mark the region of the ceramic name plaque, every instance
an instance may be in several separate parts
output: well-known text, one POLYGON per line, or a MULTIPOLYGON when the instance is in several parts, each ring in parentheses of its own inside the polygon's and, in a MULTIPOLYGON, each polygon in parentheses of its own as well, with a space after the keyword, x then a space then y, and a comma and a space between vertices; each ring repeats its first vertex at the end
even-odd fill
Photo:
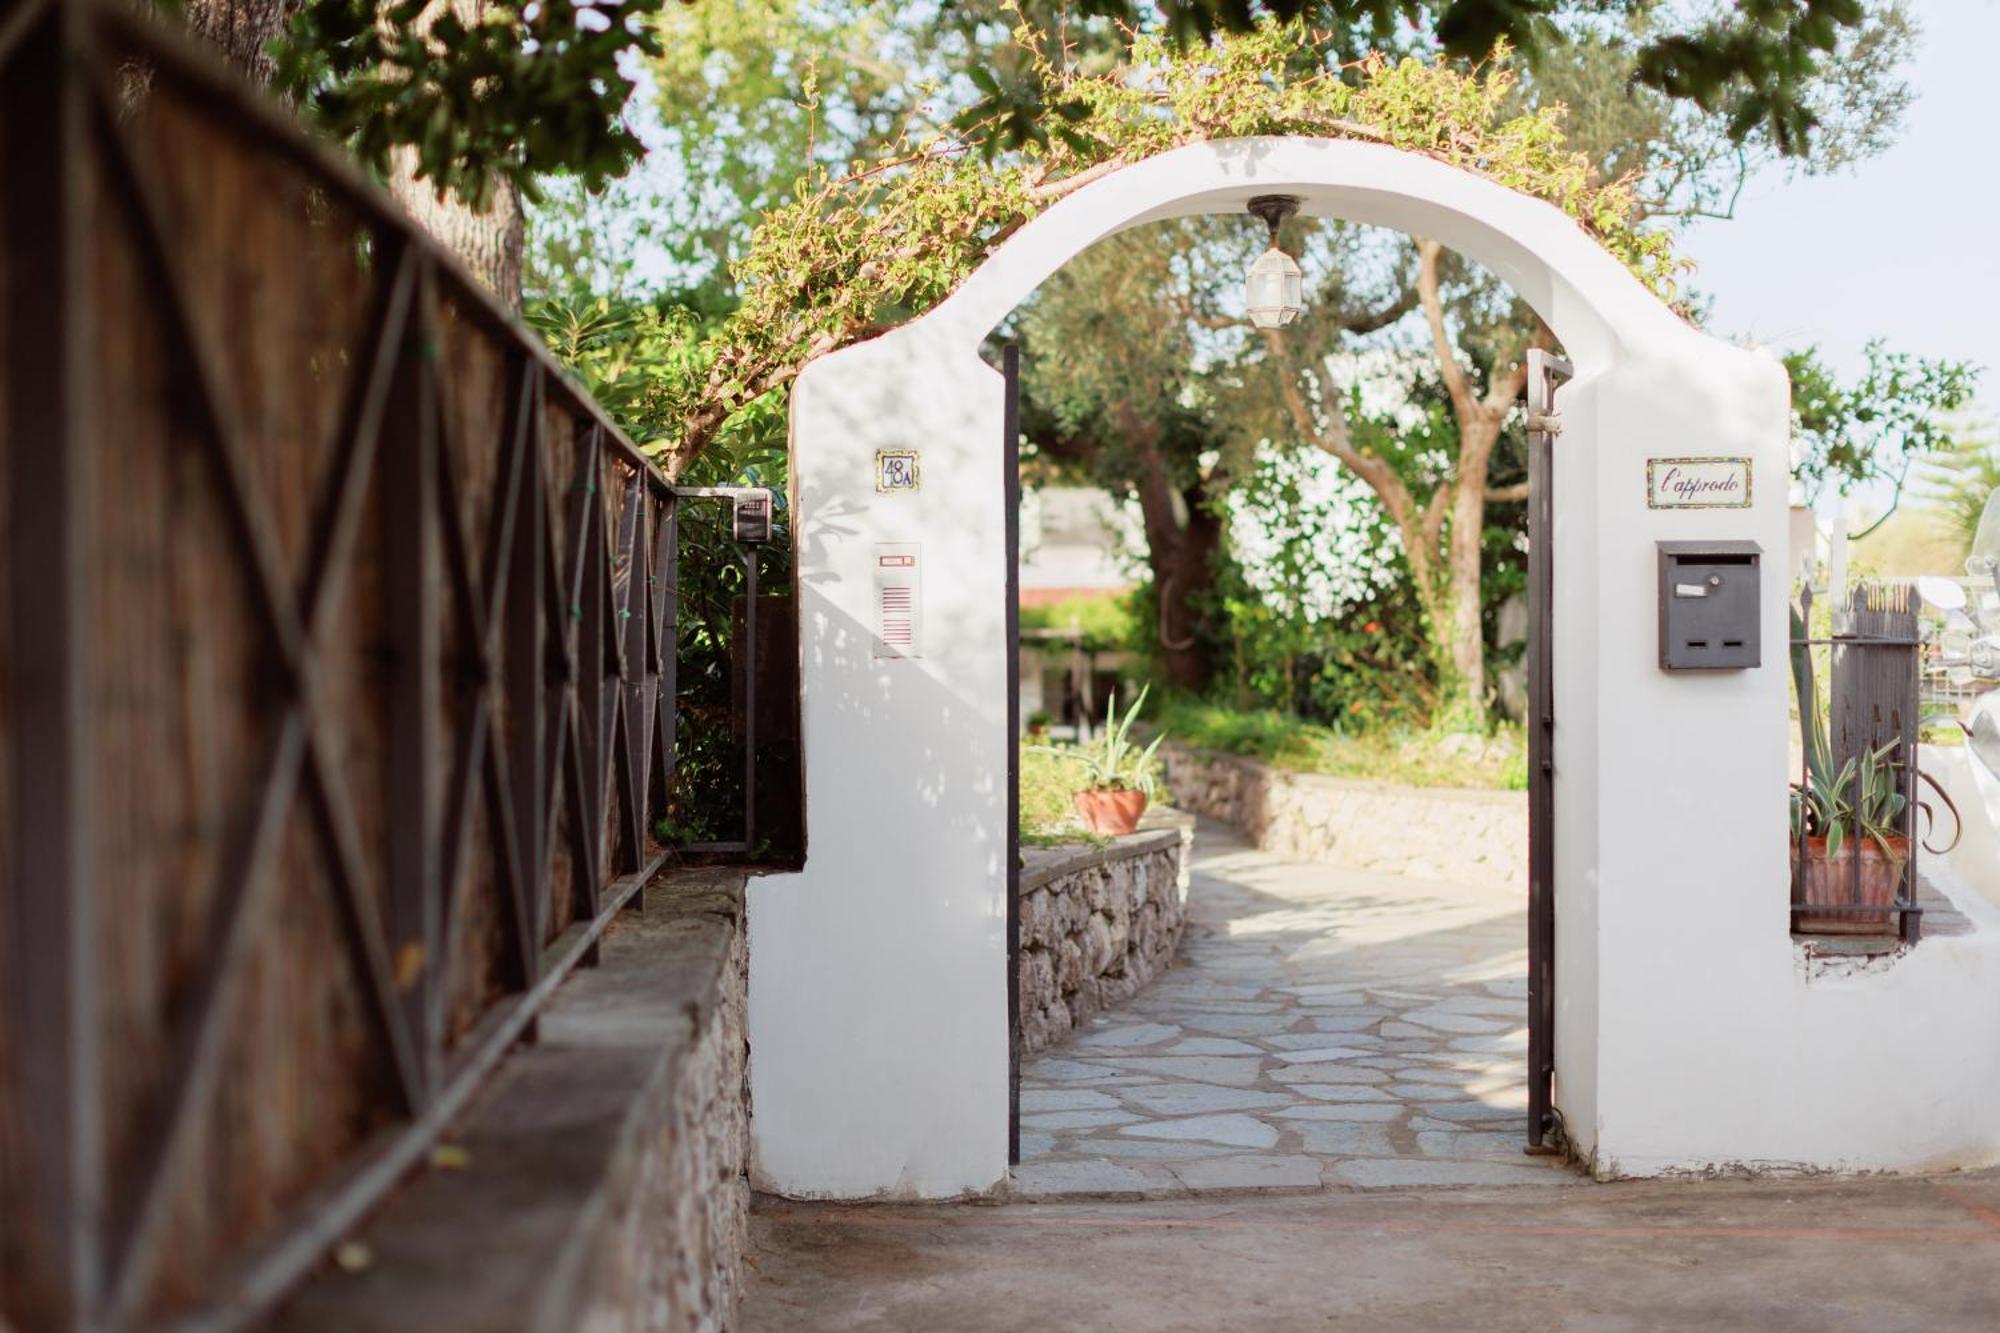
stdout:
POLYGON ((1647 504, 1650 509, 1708 509, 1717 508, 1748 509, 1752 500, 1752 465, 1748 457, 1679 457, 1647 459, 1647 504))

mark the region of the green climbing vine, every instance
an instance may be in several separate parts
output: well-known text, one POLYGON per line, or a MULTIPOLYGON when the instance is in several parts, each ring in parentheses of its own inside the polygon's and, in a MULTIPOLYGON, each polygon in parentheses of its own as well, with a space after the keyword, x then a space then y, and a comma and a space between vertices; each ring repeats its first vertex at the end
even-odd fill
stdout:
POLYGON ((1287 135, 1362 140, 1424 154, 1551 203, 1572 218, 1664 300, 1673 301, 1681 269, 1666 234, 1640 227, 1630 181, 1595 182, 1585 157, 1566 148, 1559 107, 1518 111, 1506 49, 1480 64, 1372 57, 1348 66, 1331 62, 1323 37, 1296 22, 1274 22, 1182 50, 1152 35, 1132 34, 1123 60, 1108 68, 1082 70, 1025 24, 1016 30, 1057 119, 1049 139, 994 161, 979 155, 976 134, 939 133, 899 144, 880 161, 806 175, 790 202, 766 215, 734 270, 741 305, 682 362, 685 371, 662 382, 650 419, 680 422, 678 437, 653 443, 670 471, 679 472, 743 409, 784 386, 813 358, 911 319, 946 298, 1007 236, 1070 192, 1121 167, 1194 142, 1242 137, 1287 135))

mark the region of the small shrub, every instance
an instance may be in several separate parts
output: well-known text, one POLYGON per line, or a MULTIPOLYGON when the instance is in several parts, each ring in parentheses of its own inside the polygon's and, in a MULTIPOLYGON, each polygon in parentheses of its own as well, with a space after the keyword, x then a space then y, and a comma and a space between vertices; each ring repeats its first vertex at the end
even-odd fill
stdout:
POLYGON ((1120 716, 1115 691, 1108 700, 1105 720, 1093 739, 1076 745, 1068 750, 1086 770, 1087 786, 1093 790, 1137 790, 1150 798, 1156 790, 1160 767, 1156 753, 1165 733, 1156 734, 1142 748, 1133 738, 1133 729, 1150 689, 1150 684, 1142 687, 1124 715, 1120 716))
POLYGON ((1022 747, 1020 758, 1020 832, 1023 845, 1040 845, 1088 838, 1077 817, 1072 797, 1088 783, 1088 772, 1078 758, 1055 749, 1022 747))
POLYGON ((1213 704, 1182 700, 1163 706, 1157 724, 1177 740, 1193 747, 1252 757, 1284 769, 1410 786, 1522 790, 1528 785, 1524 737, 1518 727, 1504 726, 1483 738, 1390 727, 1362 729, 1330 728, 1302 721, 1272 710, 1238 711, 1213 704))

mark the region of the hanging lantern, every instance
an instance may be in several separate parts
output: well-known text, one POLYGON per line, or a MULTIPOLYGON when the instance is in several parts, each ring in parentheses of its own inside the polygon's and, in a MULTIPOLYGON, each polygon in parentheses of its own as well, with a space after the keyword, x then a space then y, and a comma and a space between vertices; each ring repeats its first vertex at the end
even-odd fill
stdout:
POLYGON ((1266 222, 1269 229, 1270 245, 1250 267, 1246 288, 1248 313, 1254 326, 1263 329, 1276 329, 1292 323, 1303 311, 1303 274, 1298 264, 1278 246, 1279 227, 1285 219, 1296 213, 1301 200, 1292 196, 1259 196, 1249 201, 1248 211, 1266 222))

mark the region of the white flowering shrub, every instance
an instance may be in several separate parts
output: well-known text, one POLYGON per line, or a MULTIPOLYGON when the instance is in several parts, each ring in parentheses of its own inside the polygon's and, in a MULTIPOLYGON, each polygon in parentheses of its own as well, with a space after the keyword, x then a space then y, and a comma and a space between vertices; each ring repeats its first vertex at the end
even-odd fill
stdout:
POLYGON ((1247 483, 1231 488, 1226 497, 1230 551, 1247 586, 1275 616, 1304 628, 1335 620, 1391 588, 1401 576, 1399 536, 1370 489, 1329 455, 1310 449, 1280 451, 1267 445, 1258 451, 1258 467, 1247 483))

